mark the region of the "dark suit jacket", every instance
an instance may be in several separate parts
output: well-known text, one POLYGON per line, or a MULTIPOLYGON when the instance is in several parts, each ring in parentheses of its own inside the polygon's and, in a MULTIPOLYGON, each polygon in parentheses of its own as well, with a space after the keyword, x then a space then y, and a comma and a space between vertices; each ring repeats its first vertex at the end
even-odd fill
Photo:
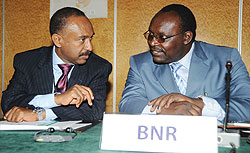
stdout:
MULTIPOLYGON (((41 47, 33 50, 17 54, 14 58, 14 67, 15 71, 10 83, 7 88, 2 95, 2 109, 4 114, 14 106, 18 106, 28 108, 35 108, 28 104, 36 95, 40 95, 52 93, 54 77, 53 75, 52 56, 52 47, 41 47)), ((94 94, 94 99, 92 107, 88 106, 87 102, 83 102, 79 109, 74 106, 76 105, 62 106, 52 108, 53 112, 57 115, 59 120, 85 120, 89 121, 102 119, 105 108, 105 102, 107 93, 106 90, 106 86, 108 79, 109 75, 112 70, 112 66, 109 62, 93 53, 92 52, 90 56, 85 64, 81 65, 75 65, 75 66, 71 74, 67 88, 71 88, 73 85, 77 84, 89 87, 91 88, 94 94)))

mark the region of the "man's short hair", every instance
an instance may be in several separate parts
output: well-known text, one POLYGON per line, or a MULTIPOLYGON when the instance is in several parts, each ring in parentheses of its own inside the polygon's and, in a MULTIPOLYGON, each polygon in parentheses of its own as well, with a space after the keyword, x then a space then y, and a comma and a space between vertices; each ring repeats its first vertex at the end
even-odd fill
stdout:
POLYGON ((87 16, 82 11, 76 8, 70 7, 66 7, 62 8, 56 11, 51 18, 50 23, 50 35, 52 36, 54 34, 59 32, 67 23, 67 18, 73 16, 87 16))
POLYGON ((170 4, 172 5, 168 5, 161 9, 157 14, 163 13, 164 12, 168 12, 172 11, 176 12, 179 16, 181 20, 181 27, 183 32, 187 31, 191 31, 193 34, 192 42, 193 40, 194 42, 196 35, 196 27, 197 27, 195 18, 191 10, 185 6, 180 4, 170 4))

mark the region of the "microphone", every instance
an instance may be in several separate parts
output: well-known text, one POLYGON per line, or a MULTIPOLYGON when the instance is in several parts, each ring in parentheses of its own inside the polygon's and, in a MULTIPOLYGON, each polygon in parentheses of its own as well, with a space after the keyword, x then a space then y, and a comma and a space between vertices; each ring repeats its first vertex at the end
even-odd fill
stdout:
POLYGON ((223 131, 218 133, 218 137, 217 142, 218 140, 218 145, 222 147, 232 147, 234 149, 240 147, 240 137, 239 133, 235 132, 233 134, 231 130, 231 134, 227 129, 228 119, 229 114, 230 98, 230 91, 231 73, 230 74, 232 67, 233 66, 231 61, 227 61, 225 66, 226 66, 227 71, 226 78, 226 101, 225 112, 225 116, 223 126, 223 131))
POLYGON ((226 64, 227 71, 226 78, 226 108, 225 106, 226 111, 223 127, 223 131, 227 132, 225 131, 227 130, 226 127, 227 129, 228 119, 229 110, 230 98, 230 88, 231 76, 230 72, 232 68, 232 63, 231 61, 227 61, 226 64))

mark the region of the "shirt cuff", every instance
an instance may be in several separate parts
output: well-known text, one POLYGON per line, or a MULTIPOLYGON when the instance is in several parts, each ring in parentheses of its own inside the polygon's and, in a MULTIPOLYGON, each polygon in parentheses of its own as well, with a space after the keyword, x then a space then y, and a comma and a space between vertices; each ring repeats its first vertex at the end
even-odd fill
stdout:
POLYGON ((223 122, 224 116, 225 118, 225 113, 224 111, 215 99, 209 97, 203 96, 198 96, 203 99, 204 105, 204 109, 203 107, 202 114, 203 116, 207 116, 216 117, 218 121, 223 122))
POLYGON ((46 121, 50 121, 56 119, 57 117, 53 111, 51 110, 53 109, 45 109, 46 115, 46 116, 44 120, 46 121))
POLYGON ((53 94, 39 95, 35 96, 29 103, 29 105, 32 105, 36 107, 41 107, 45 109, 47 108, 48 109, 59 106, 61 105, 57 105, 55 102, 54 98, 54 94, 52 93, 53 94))
POLYGON ((156 114, 156 112, 157 108, 154 112, 152 112, 149 110, 153 107, 151 106, 146 105, 141 114, 156 114))

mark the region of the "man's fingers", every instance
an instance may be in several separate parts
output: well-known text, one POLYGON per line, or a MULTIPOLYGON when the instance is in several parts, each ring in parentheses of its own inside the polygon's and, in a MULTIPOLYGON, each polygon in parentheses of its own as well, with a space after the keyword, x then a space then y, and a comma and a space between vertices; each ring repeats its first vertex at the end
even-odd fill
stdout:
POLYGON ((94 95, 92 91, 89 87, 85 87, 85 88, 88 92, 90 96, 91 100, 94 100, 94 95))
POLYGON ((190 109, 188 110, 192 116, 200 116, 199 113, 200 112, 198 112, 194 109, 190 109))
POLYGON ((201 116, 202 114, 202 109, 196 105, 192 104, 191 107, 192 107, 191 111, 192 109, 191 113, 196 116, 201 116))
POLYGON ((6 113, 4 117, 5 119, 11 122, 19 122, 23 121, 23 114, 19 109, 18 107, 14 107, 6 113))
POLYGON ((148 106, 150 106, 154 104, 157 99, 157 98, 153 100, 148 103, 148 106))
POLYGON ((84 96, 84 100, 87 100, 88 101, 88 105, 92 106, 92 101, 94 98, 94 96, 92 90, 88 87, 80 86, 80 89, 82 93, 84 96))
POLYGON ((179 110, 183 109, 182 111, 183 113, 181 114, 186 115, 198 116, 202 113, 199 112, 201 111, 198 106, 194 105, 191 103, 184 101, 183 102, 179 102, 174 104, 176 108, 181 109, 179 110))
POLYGON ((72 104, 76 105, 77 108, 81 106, 79 105, 83 104, 81 103, 87 100, 88 103, 91 107, 92 105, 92 101, 94 98, 94 96, 92 90, 88 87, 83 86, 81 85, 77 85, 77 84, 75 85, 68 91, 62 94, 65 97, 65 95, 67 100, 65 102, 65 98, 62 97, 63 98, 60 98, 62 102, 62 105, 67 105, 72 104), (70 94, 70 97, 68 96, 68 98, 67 97, 68 94, 69 96, 70 94))
POLYGON ((16 109, 18 108, 15 106, 9 110, 5 115, 5 116, 7 119, 9 115, 16 109))
POLYGON ((153 101, 155 102, 153 103, 152 104, 152 108, 149 110, 152 112, 154 112, 159 104, 159 100, 157 99, 153 101))

